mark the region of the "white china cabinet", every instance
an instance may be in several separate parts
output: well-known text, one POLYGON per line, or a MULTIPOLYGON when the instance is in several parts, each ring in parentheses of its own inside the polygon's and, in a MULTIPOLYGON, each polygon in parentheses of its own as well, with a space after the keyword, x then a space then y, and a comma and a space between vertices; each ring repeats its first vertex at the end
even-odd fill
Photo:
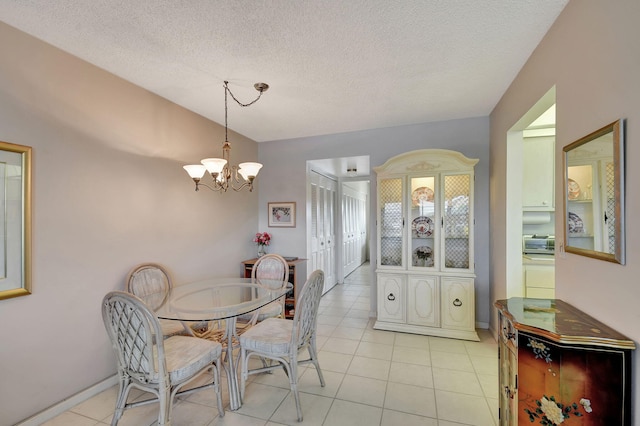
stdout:
POLYGON ((474 224, 473 205, 474 167, 478 160, 468 158, 456 151, 437 149, 425 149, 405 153, 392 158, 374 170, 377 174, 377 236, 378 240, 377 265, 377 319, 374 328, 380 329, 479 341, 475 328, 475 283, 473 245, 474 224))

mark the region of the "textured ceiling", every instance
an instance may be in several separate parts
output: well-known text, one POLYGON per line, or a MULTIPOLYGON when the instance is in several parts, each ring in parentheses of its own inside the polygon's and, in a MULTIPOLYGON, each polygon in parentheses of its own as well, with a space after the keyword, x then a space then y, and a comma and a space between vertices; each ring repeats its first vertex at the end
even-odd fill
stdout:
POLYGON ((237 0, 0 0, 0 17, 2 21, 214 121, 224 123, 224 79, 241 102, 250 102, 257 94, 252 84, 266 81, 271 87, 259 102, 248 108, 229 103, 229 127, 258 142, 488 115, 563 8, 569 0, 347 0, 302 1, 288 0, 258 1, 237 0))

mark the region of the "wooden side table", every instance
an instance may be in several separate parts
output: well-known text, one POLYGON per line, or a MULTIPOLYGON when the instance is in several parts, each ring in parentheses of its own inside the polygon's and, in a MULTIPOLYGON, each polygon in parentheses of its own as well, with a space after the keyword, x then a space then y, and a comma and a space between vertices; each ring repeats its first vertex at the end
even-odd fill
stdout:
MULTIPOLYGON (((300 290, 305 281, 306 271, 304 267, 307 259, 296 259, 294 260, 287 260, 289 267, 289 282, 293 284, 293 289, 288 292, 285 301, 285 318, 292 319, 294 315, 296 302, 300 290)), ((252 269, 258 258, 251 259, 242 261, 243 266, 242 277, 251 278, 252 269)))

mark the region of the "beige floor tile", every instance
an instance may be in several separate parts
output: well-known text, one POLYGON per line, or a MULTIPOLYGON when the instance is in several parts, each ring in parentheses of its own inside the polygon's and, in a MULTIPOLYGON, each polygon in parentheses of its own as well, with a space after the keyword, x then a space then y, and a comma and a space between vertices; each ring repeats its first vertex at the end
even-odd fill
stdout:
POLYGON ((391 361, 385 360, 356 356, 355 355, 346 374, 382 380, 388 380, 391 361))
POLYGON ((364 426, 379 425, 382 414, 382 408, 346 401, 336 400, 333 403, 325 421, 324 425, 331 426, 364 426))
POLYGON ((404 333, 397 333, 395 342, 395 346, 399 346, 415 348, 420 349, 429 349, 429 337, 420 335, 404 333))
POLYGON ((366 330, 363 335, 362 341, 369 342, 386 344, 393 345, 395 341, 395 337, 397 333, 392 332, 388 331, 376 330, 366 330))
POLYGON ((360 341, 364 332, 364 328, 359 328, 347 327, 337 326, 330 337, 341 338, 352 340, 360 341))
POLYGON ((384 401, 386 386, 387 382, 385 381, 356 376, 346 375, 343 380, 336 397, 338 399, 370 405, 382 408, 384 401))
POLYGON ((393 345, 387 344, 378 343, 361 341, 357 349, 355 354, 358 356, 362 356, 372 358, 387 360, 391 360, 393 353, 393 345))
POLYGON ((433 388, 433 380, 432 369, 430 366, 393 362, 391 364, 389 377, 389 381, 392 382, 425 387, 433 388))
POLYGON ((430 351, 427 349, 419 349, 410 347, 406 347, 394 345, 394 350, 393 354, 392 359, 395 362, 423 365, 431 365, 431 360, 430 351))
POLYGON ((433 337, 429 338, 430 349, 433 351, 447 352, 460 353, 466 354, 467 352, 464 342, 458 340, 445 338, 433 337))
POLYGON ((325 380, 325 387, 321 386, 319 378, 315 368, 308 368, 299 380, 298 385, 299 391, 332 398, 335 397, 345 375, 346 374, 323 370, 322 373, 325 380))
POLYGON ((252 382, 248 384, 246 389, 242 407, 236 411, 237 413, 267 420, 272 416, 275 411, 280 405, 284 399, 289 393, 289 389, 283 389, 252 382))
POLYGON ((433 367, 443 368, 453 370, 472 372, 475 372, 474 368, 468 355, 466 354, 461 354, 445 352, 431 351, 431 362, 433 367))
POLYGON ((297 412, 295 402, 294 394, 289 394, 271 418, 269 421, 289 425, 322 426, 334 399, 316 395, 308 394, 300 392, 300 402, 304 421, 300 424, 297 420, 297 412))
POLYGON ((317 322, 318 325, 328 325, 337 326, 342 321, 344 316, 342 315, 330 315, 323 313, 318 315, 317 322))
POLYGON ((360 342, 356 340, 346 339, 342 338, 330 337, 323 346, 323 351, 327 351, 346 354, 353 355, 356 351, 359 343, 360 342))
POLYGON ((99 423, 99 421, 94 419, 89 418, 79 414, 69 411, 67 411, 43 423, 42 422, 42 426, 93 426, 99 423))
POLYGON ((471 361, 476 372, 480 374, 498 375, 499 366, 497 357, 489 357, 475 356, 471 357, 471 361))
POLYGON ((499 399, 499 381, 498 376, 494 375, 478 374, 478 378, 484 394, 486 398, 499 399))
MULTIPOLYGON (((114 413, 119 386, 116 385, 77 405, 69 411, 97 420, 102 420, 114 413)), ((130 396, 129 400, 133 400, 143 393, 136 389, 132 389, 130 392, 130 396)))
POLYGON ((346 373, 351 362, 354 356, 349 354, 344 354, 328 351, 323 350, 318 353, 318 360, 322 371, 332 371, 340 373, 346 373))
POLYGON ((398 425, 407 426, 439 426, 437 419, 426 417, 385 409, 384 408, 382 417, 381 426, 400 426, 398 425))
POLYGON ((172 417, 172 426, 208 426, 219 414, 217 409, 212 407, 192 403, 185 401, 174 405, 172 417))
POLYGON ((393 410, 423 416, 437 418, 434 389, 403 384, 399 383, 389 382, 384 403, 384 407, 393 410))
POLYGON ((444 420, 477 426, 493 426, 496 424, 491 413, 487 400, 483 397, 474 396, 451 392, 436 390, 436 402, 438 413, 438 418, 444 420))
POLYGON ((462 393, 471 395, 484 396, 483 390, 475 373, 433 367, 433 372, 434 388, 440 390, 462 393))
POLYGON ((345 327, 349 327, 365 329, 367 326, 369 321, 368 318, 364 319, 358 318, 351 318, 345 317, 338 326, 345 327))
POLYGON ((268 424, 265 420, 256 418, 238 413, 239 412, 233 412, 227 411, 224 417, 217 417, 211 422, 209 426, 264 426, 268 424))

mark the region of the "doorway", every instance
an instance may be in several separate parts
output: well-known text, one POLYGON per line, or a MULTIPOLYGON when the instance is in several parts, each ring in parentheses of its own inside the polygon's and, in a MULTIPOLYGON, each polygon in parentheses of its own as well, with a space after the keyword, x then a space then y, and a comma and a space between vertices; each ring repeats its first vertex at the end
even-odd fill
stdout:
MULTIPOLYGON (((507 209, 506 240, 506 297, 527 297, 525 260, 523 256, 523 234, 543 234, 550 235, 555 233, 555 150, 555 87, 553 87, 525 114, 516 123, 507 133, 507 196, 506 205, 507 209), (536 172, 538 176, 536 183, 530 180, 536 172)), ((554 269, 552 264, 545 263, 545 267, 550 266, 554 269)), ((532 270, 541 268, 537 265, 532 270)), ((556 276, 552 270, 551 277, 556 276)))
POLYGON ((324 294, 338 283, 342 283, 347 275, 369 259, 369 172, 369 156, 359 156, 307 161, 307 170, 307 247, 308 270, 322 269, 325 273, 324 294))

